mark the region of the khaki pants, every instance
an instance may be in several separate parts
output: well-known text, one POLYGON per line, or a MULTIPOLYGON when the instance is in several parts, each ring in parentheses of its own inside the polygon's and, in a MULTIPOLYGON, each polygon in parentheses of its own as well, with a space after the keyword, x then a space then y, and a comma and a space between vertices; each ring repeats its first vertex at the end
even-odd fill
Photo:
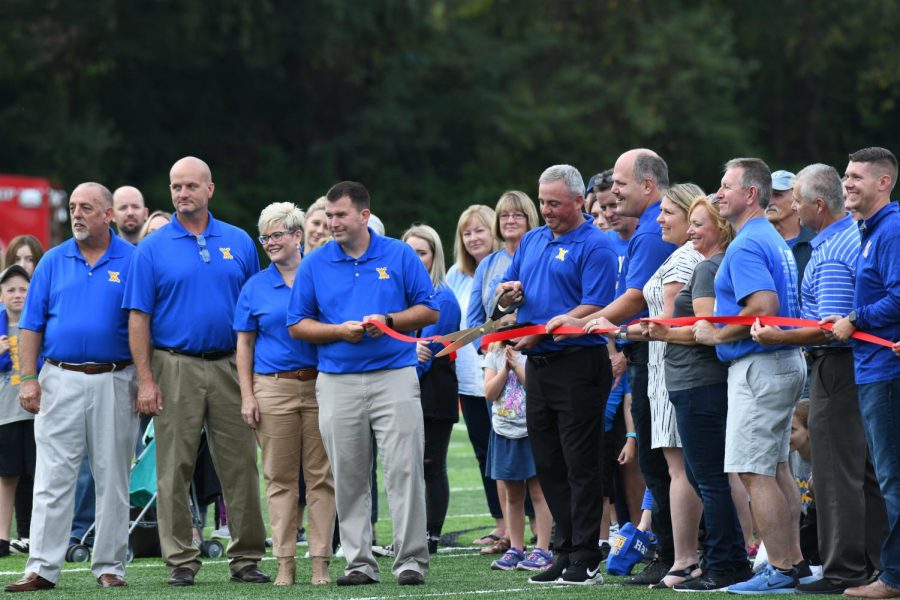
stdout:
POLYGON ((429 563, 426 536, 423 459, 424 447, 424 426, 415 367, 404 368, 352 374, 319 374, 316 389, 320 412, 320 427, 326 451, 330 459, 335 482, 335 495, 340 524, 341 543, 347 560, 346 572, 360 571, 377 581, 378 567, 371 550, 371 488, 372 438, 374 434, 382 461, 385 488, 392 518, 395 556, 391 571, 395 576, 408 569, 426 575, 429 563))
POLYGON ((163 411, 155 419, 158 490, 157 510, 162 554, 168 568, 186 567, 195 572, 200 569, 199 550, 192 546, 192 525, 189 504, 189 485, 194 471, 202 428, 206 426, 212 459, 223 489, 231 540, 226 551, 232 573, 259 561, 265 553, 265 531, 260 509, 259 479, 256 461, 256 445, 252 432, 243 421, 240 414, 241 402, 234 357, 212 361, 156 350, 153 354, 153 375, 162 393, 163 411))
POLYGON ((314 557, 330 557, 335 518, 334 484, 328 459, 319 429, 319 410, 315 393, 315 382, 276 378, 256 373, 253 378, 253 390, 259 405, 260 421, 255 432, 262 451, 262 462, 273 541, 273 554, 277 557, 288 557, 296 555, 296 535, 299 489, 299 470, 302 465, 307 491, 309 553, 314 557))

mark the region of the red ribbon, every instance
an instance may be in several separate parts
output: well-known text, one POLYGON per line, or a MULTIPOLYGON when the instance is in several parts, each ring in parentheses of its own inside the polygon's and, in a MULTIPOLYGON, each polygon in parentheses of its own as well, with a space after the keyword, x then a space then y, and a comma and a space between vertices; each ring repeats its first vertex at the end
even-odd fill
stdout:
MULTIPOLYGON (((812 320, 773 316, 707 316, 705 317, 683 317, 662 319, 654 318, 642 318, 641 322, 651 322, 671 326, 690 326, 701 320, 716 324, 752 326, 758 319, 762 325, 785 327, 813 328, 831 330, 833 323, 825 323, 820 325, 818 321, 812 320)), ((530 335, 547 335, 546 325, 540 324, 510 329, 488 334, 482 337, 482 350, 494 342, 503 341, 530 335)), ((398 332, 379 321, 365 321, 363 325, 373 325, 387 335, 398 340, 411 343, 422 341, 431 341, 441 336, 431 336, 423 338, 415 338, 398 332)), ((874 335, 857 330, 852 334, 852 338, 882 346, 892 348, 895 343, 874 335)), ((583 328, 574 326, 560 326, 552 332, 556 335, 587 335, 583 328)), ((620 327, 596 329, 590 334, 604 334, 618 331, 620 327)))

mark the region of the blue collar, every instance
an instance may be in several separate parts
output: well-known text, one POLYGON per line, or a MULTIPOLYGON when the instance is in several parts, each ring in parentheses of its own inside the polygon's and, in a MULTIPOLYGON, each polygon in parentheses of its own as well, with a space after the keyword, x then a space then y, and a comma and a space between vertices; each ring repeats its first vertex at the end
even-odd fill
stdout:
MULTIPOLYGON (((93 267, 95 267, 106 262, 111 259, 119 258, 123 257, 124 244, 132 245, 130 243, 120 238, 110 226, 109 230, 110 238, 110 242, 106 251, 93 267)), ((71 258, 76 258, 80 260, 85 260, 84 255, 82 254, 75 238, 71 238, 64 243, 64 256, 71 258)))
MULTIPOLYGON (((194 234, 185 229, 178 219, 177 212, 174 212, 170 223, 171 227, 170 232, 172 239, 183 237, 197 238, 194 234)), ((221 228, 219 223, 214 217, 212 213, 208 211, 209 220, 207 226, 202 235, 205 237, 214 237, 221 236, 221 228)))
POLYGON ((274 262, 270 264, 264 272, 268 278, 273 288, 286 287, 287 285, 283 277, 274 262))
POLYGON ((342 247, 335 241, 326 244, 319 248, 319 251, 327 247, 331 246, 330 250, 331 254, 329 258, 331 262, 362 262, 381 257, 384 253, 384 243, 382 237, 375 233, 370 226, 368 229, 370 236, 369 246, 366 250, 359 258, 355 258, 345 253, 342 247))
POLYGON ((867 220, 861 220, 857 222, 862 236, 872 233, 871 232, 883 219, 887 218, 890 213, 896 213, 900 212, 900 204, 891 201, 871 217, 867 220))
POLYGON ((650 222, 655 222, 658 214, 661 203, 661 198, 647 206, 639 218, 635 231, 637 231, 640 226, 650 222))
POLYGON ((854 225, 854 221, 848 212, 845 212, 845 216, 829 225, 818 233, 810 242, 812 247, 816 248, 822 244, 835 234, 841 232, 854 225))

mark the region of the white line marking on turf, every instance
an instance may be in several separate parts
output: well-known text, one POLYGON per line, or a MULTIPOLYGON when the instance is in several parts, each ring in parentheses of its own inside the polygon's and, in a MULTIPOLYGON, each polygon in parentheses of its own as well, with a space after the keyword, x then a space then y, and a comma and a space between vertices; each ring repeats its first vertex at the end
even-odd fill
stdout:
POLYGON ((450 592, 405 594, 399 595, 362 597, 354 600, 388 600, 392 598, 415 598, 438 597, 460 596, 471 595, 495 594, 514 592, 523 592, 529 588, 513 588, 500 590, 477 590, 450 592))

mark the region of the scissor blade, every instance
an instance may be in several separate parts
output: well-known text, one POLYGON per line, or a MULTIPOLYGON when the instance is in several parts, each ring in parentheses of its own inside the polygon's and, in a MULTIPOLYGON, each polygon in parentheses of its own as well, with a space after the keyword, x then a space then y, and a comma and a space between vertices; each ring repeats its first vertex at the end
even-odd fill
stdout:
POLYGON ((470 343, 479 337, 484 333, 481 328, 478 328, 459 337, 454 341, 439 352, 435 357, 440 357, 445 356, 470 343))
POLYGON ((474 332, 478 332, 482 327, 473 327, 446 334, 439 337, 433 341, 444 344, 446 343, 453 342, 474 332))

